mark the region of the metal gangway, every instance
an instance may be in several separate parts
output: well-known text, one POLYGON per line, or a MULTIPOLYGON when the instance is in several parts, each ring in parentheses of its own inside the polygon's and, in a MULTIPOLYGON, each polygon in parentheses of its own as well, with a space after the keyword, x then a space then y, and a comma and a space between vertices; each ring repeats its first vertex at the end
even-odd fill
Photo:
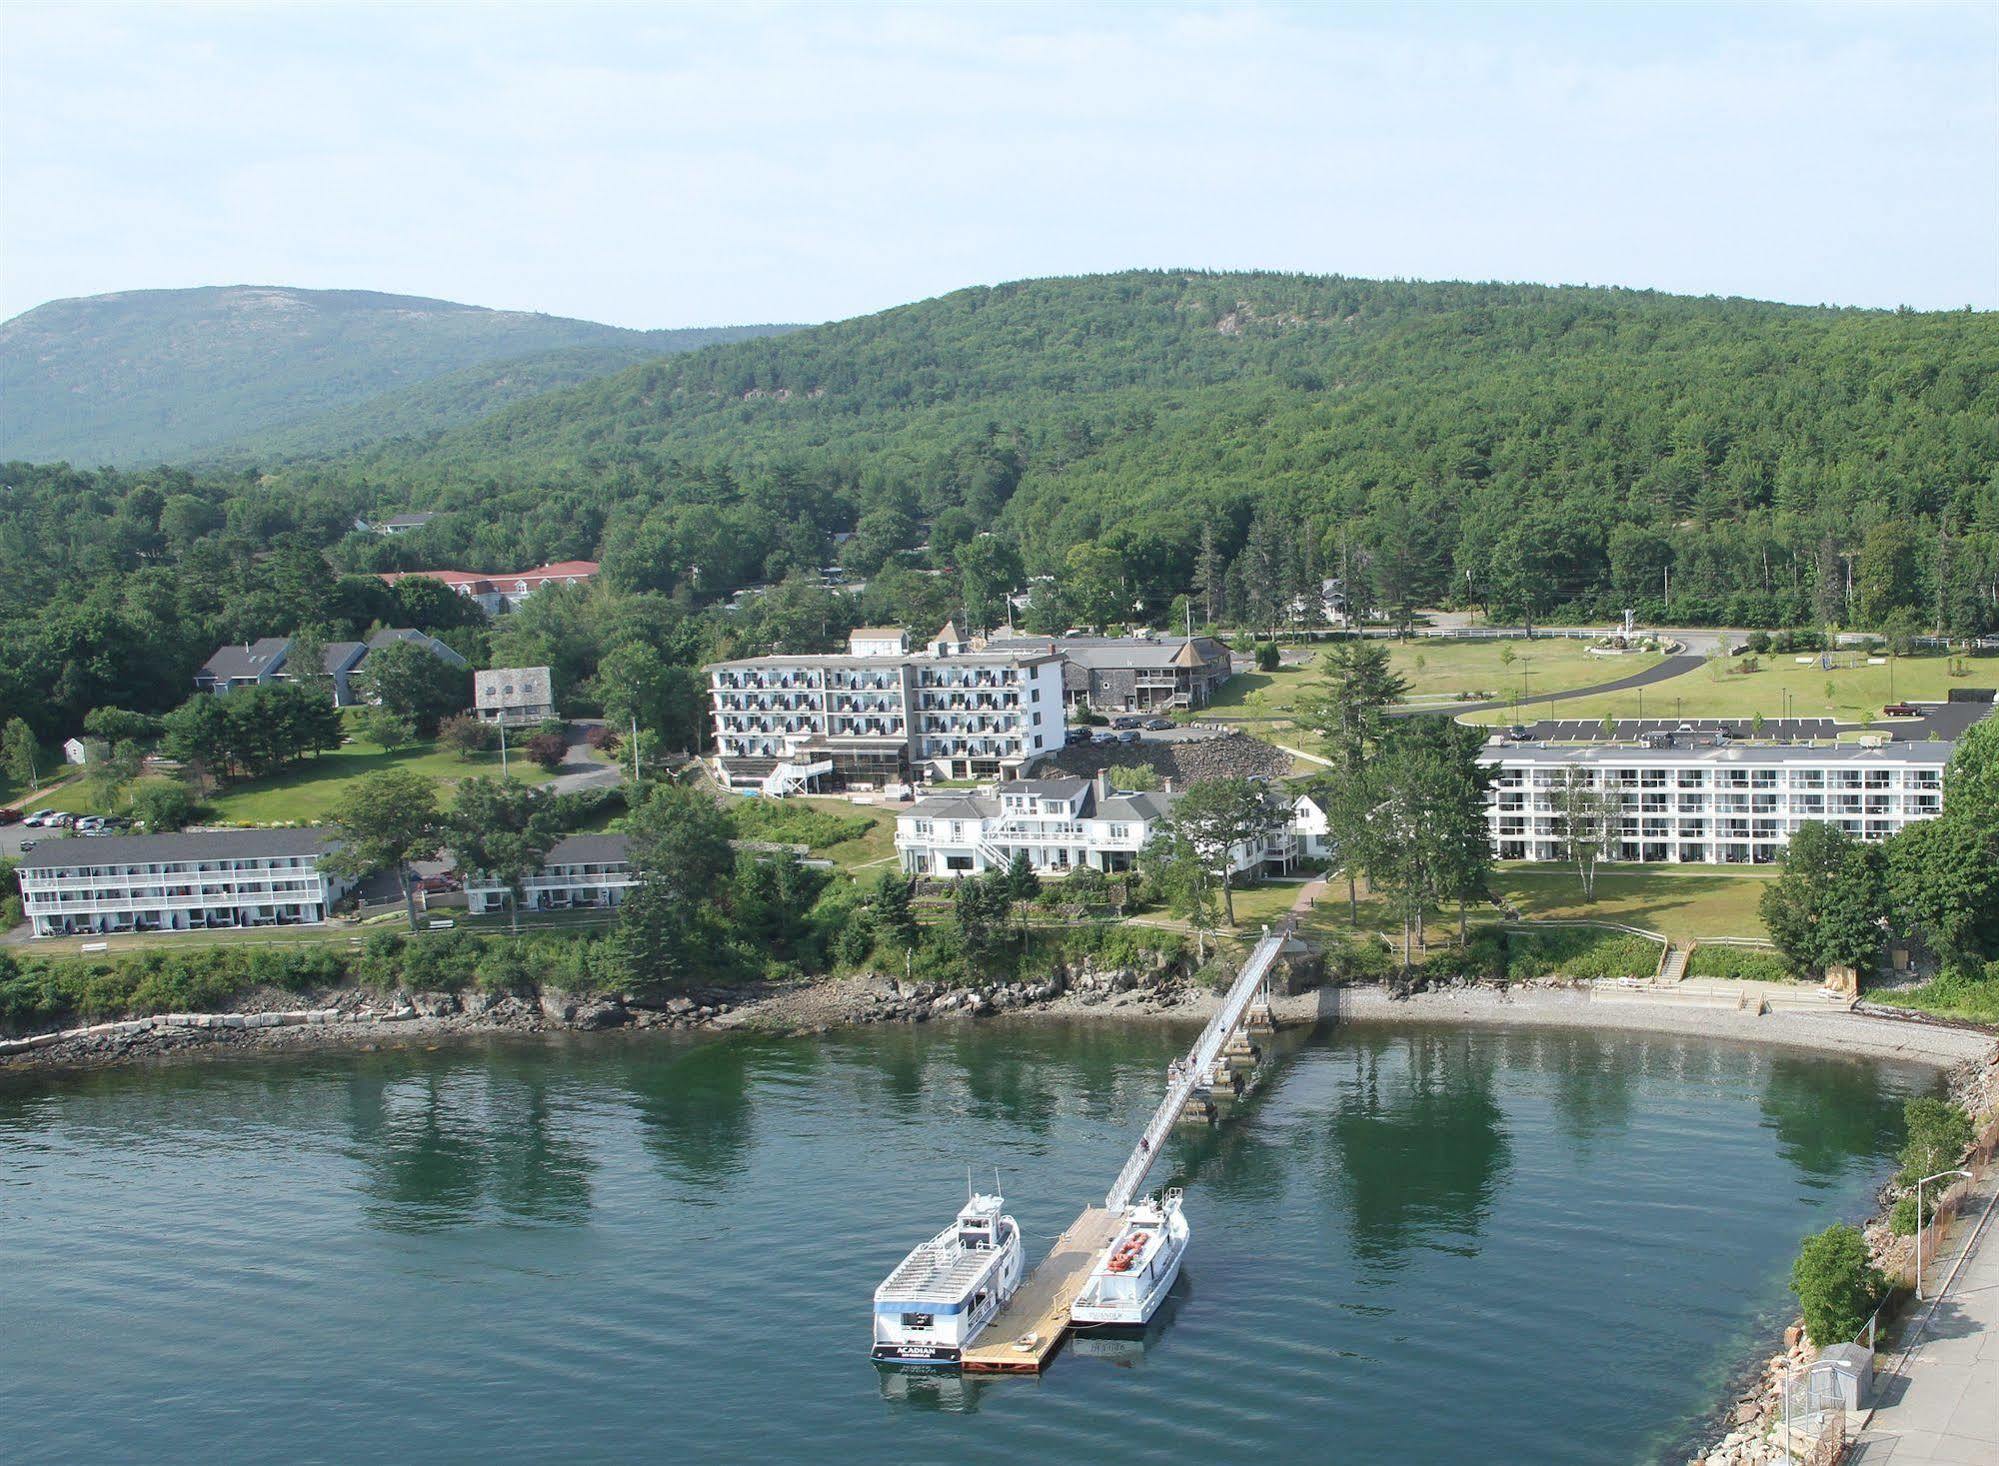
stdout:
POLYGON ((1240 1028, 1254 1000, 1265 991, 1271 969, 1290 938, 1292 923, 1288 920, 1274 932, 1267 927, 1222 1002, 1183 1061, 1173 1071, 1166 1093, 1106 1197, 1105 1208, 1115 1215, 1131 1203, 1195 1089, 1208 1082, 1226 1042, 1240 1028))

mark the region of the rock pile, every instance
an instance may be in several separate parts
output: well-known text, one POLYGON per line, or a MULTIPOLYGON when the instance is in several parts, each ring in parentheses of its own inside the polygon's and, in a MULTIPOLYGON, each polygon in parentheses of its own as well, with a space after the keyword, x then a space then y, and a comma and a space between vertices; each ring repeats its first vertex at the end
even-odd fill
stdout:
POLYGON ((1704 1454, 1691 1459, 1688 1466, 1761 1466, 1801 1459, 1807 1441, 1801 1427, 1792 1442, 1797 1454, 1788 1456, 1781 1438, 1783 1427, 1782 1393, 1787 1375, 1795 1382, 1803 1379, 1819 1352, 1803 1335, 1803 1329, 1795 1325, 1785 1331, 1784 1348, 1767 1360, 1755 1386, 1739 1400, 1730 1413, 1731 1430, 1704 1454))
POLYGON ((1113 765, 1146 765, 1173 782, 1176 788, 1201 779, 1256 777, 1278 778, 1290 774, 1292 755, 1261 739, 1231 728, 1206 738, 1107 745, 1081 744, 1063 748, 1049 762, 1062 772, 1087 776, 1113 765))

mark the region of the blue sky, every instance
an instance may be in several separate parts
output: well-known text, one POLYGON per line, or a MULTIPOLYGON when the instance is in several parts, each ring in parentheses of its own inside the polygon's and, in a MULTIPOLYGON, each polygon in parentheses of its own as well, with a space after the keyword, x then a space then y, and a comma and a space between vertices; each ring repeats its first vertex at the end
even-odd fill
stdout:
POLYGON ((1864 306, 1999 307, 1999 8, 1990 4, 1834 6, 755 5, 49 6, 11 0, 0 12, 0 318, 52 298, 122 289, 244 282, 381 289, 649 327, 838 318, 1000 279, 1148 266, 1266 268, 1372 276, 1589 282, 1864 306))

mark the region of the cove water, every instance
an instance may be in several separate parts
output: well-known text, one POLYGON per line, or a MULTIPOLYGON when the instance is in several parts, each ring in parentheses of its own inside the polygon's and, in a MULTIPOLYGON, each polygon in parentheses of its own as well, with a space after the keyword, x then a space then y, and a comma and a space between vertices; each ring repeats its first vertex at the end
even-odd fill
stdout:
POLYGON ((1036 1262, 1051 1237, 1109 1186, 1188 1031, 1099 1021, 885 1027, 796 1040, 639 1035, 494 1040, 439 1049, 265 1056, 0 1080, 0 1452, 9 1462, 450 1462, 716 1460, 840 1463, 1099 1460, 1606 1463, 1683 1459, 1737 1367, 1790 1315, 1785 1272, 1804 1233, 1865 1214, 1899 1140, 1901 1101, 1936 1086, 1932 1071, 1681 1038, 1367 1024, 1289 1035, 1264 1087, 1219 1131, 1171 1142, 1152 1181, 1185 1185, 1194 1240, 1177 1290, 1144 1338, 1072 1342, 1039 1380, 881 1372, 867 1360, 871 1289, 908 1248, 946 1223, 972 1178, 987 1187, 995 1165, 1036 1262))

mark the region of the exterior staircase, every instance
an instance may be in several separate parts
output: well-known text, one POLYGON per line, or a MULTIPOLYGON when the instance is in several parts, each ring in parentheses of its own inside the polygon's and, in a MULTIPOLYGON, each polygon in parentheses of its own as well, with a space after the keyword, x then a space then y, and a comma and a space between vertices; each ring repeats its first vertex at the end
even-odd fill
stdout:
POLYGON ((1682 981, 1686 974, 1694 943, 1671 942, 1662 954, 1660 965, 1654 980, 1661 984, 1676 984, 1682 981))
POLYGON ((806 792, 812 779, 831 772, 833 765, 829 758, 806 762, 783 761, 778 763, 764 778, 761 791, 767 796, 780 798, 795 794, 806 792))

